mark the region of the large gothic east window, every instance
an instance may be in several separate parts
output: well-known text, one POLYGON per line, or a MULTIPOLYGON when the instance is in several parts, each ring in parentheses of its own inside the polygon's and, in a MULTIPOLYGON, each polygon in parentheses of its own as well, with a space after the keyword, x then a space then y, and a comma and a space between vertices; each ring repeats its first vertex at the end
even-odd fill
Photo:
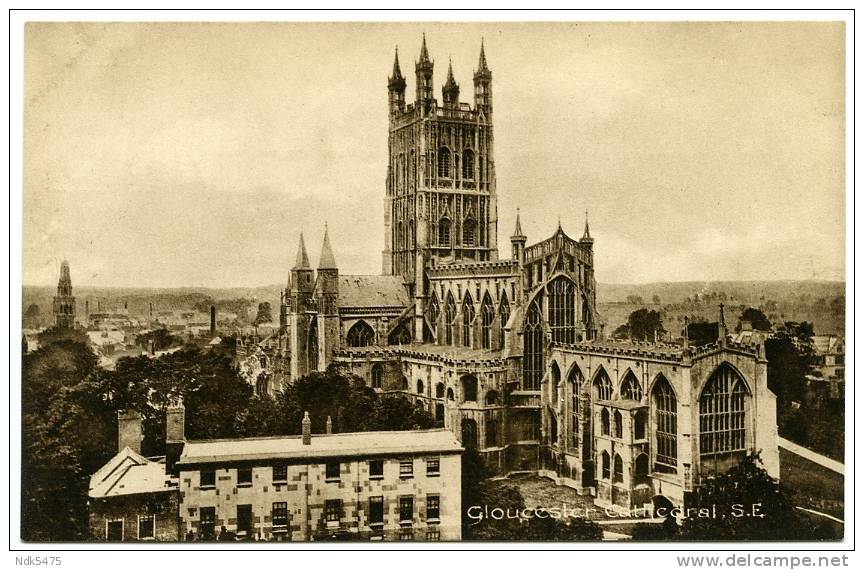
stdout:
POLYGON ((576 305, 575 286, 572 281, 564 277, 558 277, 548 285, 549 297, 549 321, 553 342, 573 344, 576 340, 576 326, 575 309, 576 305))
POLYGON ((747 389, 742 378, 729 365, 722 365, 712 375, 703 390, 699 400, 700 455, 710 455, 745 450, 746 412, 745 408, 747 393, 747 389))
POLYGON ((654 444, 655 470, 663 472, 677 472, 677 399, 670 385, 664 376, 660 376, 652 390, 652 404, 654 411, 654 444))
POLYGON ((539 390, 541 381, 544 371, 544 367, 542 315, 542 295, 537 295, 530 305, 526 314, 523 336, 523 390, 539 390))

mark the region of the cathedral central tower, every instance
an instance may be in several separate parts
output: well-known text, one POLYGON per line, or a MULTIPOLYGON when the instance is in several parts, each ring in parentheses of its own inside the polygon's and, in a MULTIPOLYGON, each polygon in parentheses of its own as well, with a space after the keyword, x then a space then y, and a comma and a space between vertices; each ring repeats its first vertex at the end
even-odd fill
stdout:
POLYGON ((389 154, 385 206, 385 249, 383 253, 383 274, 402 275, 410 284, 422 283, 424 266, 455 262, 488 261, 497 259, 497 200, 495 182, 492 118, 492 75, 487 65, 484 48, 481 43, 478 67, 474 75, 474 104, 459 102, 460 89, 449 66, 440 104, 434 97, 433 84, 434 62, 430 59, 424 36, 419 59, 415 64, 415 102, 405 104, 406 81, 402 74, 397 50, 392 75, 388 80, 389 122, 389 154))

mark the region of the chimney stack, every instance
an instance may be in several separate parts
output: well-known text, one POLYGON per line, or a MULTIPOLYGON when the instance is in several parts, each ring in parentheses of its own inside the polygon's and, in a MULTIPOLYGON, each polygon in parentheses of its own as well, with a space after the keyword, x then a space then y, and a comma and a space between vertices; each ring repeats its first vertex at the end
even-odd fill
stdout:
POLYGON ((302 441, 303 445, 311 445, 311 420, 308 411, 304 411, 304 415, 303 419, 301 423, 302 429, 302 441))
POLYGON ((216 334, 216 309, 215 305, 211 305, 210 310, 210 336, 215 338, 216 334))
POLYGON ((128 446, 132 451, 141 454, 141 444, 143 436, 141 415, 135 411, 118 411, 118 453, 128 446))
POLYGON ((166 411, 166 473, 177 475, 178 471, 176 465, 182 454, 186 442, 185 435, 185 408, 180 397, 172 401, 166 411))
POLYGON ((329 434, 328 435, 332 434, 332 421, 331 416, 327 415, 326 426, 326 434, 329 434))

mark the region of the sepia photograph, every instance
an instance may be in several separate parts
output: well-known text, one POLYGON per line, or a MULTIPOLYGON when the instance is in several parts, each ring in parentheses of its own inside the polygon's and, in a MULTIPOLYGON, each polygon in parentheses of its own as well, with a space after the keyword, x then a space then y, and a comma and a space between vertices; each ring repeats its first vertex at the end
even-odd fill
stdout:
POLYGON ((20 195, 20 277, 13 279, 11 437, 15 442, 12 541, 21 545, 196 549, 213 543, 254 550, 257 543, 353 543, 383 550, 398 542, 493 544, 580 543, 597 547, 658 544, 683 550, 700 543, 849 544, 852 405, 846 403, 847 284, 851 278, 849 234, 849 15, 841 11, 813 18, 737 20, 733 17, 591 20, 574 11, 568 21, 486 20, 424 12, 414 21, 356 21, 286 21, 265 17, 154 21, 130 12, 124 21, 22 19, 22 122, 20 195))

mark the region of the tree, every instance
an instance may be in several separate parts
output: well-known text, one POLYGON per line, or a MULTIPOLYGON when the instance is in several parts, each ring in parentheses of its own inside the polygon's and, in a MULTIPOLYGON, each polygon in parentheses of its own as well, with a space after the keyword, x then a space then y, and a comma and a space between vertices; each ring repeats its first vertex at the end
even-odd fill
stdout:
POLYGON ((617 338, 630 338, 635 340, 648 341, 653 341, 656 336, 662 336, 666 332, 662 323, 662 318, 659 312, 643 308, 632 312, 629 316, 626 324, 619 327, 613 332, 613 336, 617 338))
MULTIPOLYGON (((763 312, 755 308, 747 307, 739 317, 740 322, 749 321, 754 331, 755 330, 760 331, 769 331, 773 328, 771 323, 763 312)), ((739 331, 741 326, 739 321, 739 331)))
POLYGON ((27 306, 25 310, 23 315, 25 319, 36 319, 40 317, 40 308, 38 304, 33 303, 27 306))
POLYGON ((271 306, 269 302, 263 302, 258 304, 258 309, 257 314, 253 322, 254 325, 257 325, 265 323, 269 323, 273 321, 271 311, 271 306))
POLYGON ((691 321, 687 327, 688 342, 694 346, 699 346, 715 342, 719 339, 719 322, 691 321))
POLYGON ((643 298, 641 296, 635 295, 628 295, 626 299, 627 303, 629 304, 640 305, 644 304, 643 298))
POLYGON ((684 520, 680 537, 685 540, 737 541, 815 540, 827 540, 835 538, 826 534, 826 527, 815 524, 795 508, 792 500, 793 492, 771 477, 760 465, 758 455, 750 454, 739 463, 723 474, 706 480, 696 491, 692 508, 705 510, 710 516, 698 516, 698 511, 687 509, 693 515, 684 520))
POLYGON ((171 334, 167 328, 162 327, 137 336, 135 340, 136 344, 142 348, 149 349, 152 340, 154 350, 164 350, 182 344, 182 340, 171 334))
POLYGON ((659 295, 655 294, 652 296, 652 300, 653 304, 657 305, 661 304, 661 299, 659 295))

